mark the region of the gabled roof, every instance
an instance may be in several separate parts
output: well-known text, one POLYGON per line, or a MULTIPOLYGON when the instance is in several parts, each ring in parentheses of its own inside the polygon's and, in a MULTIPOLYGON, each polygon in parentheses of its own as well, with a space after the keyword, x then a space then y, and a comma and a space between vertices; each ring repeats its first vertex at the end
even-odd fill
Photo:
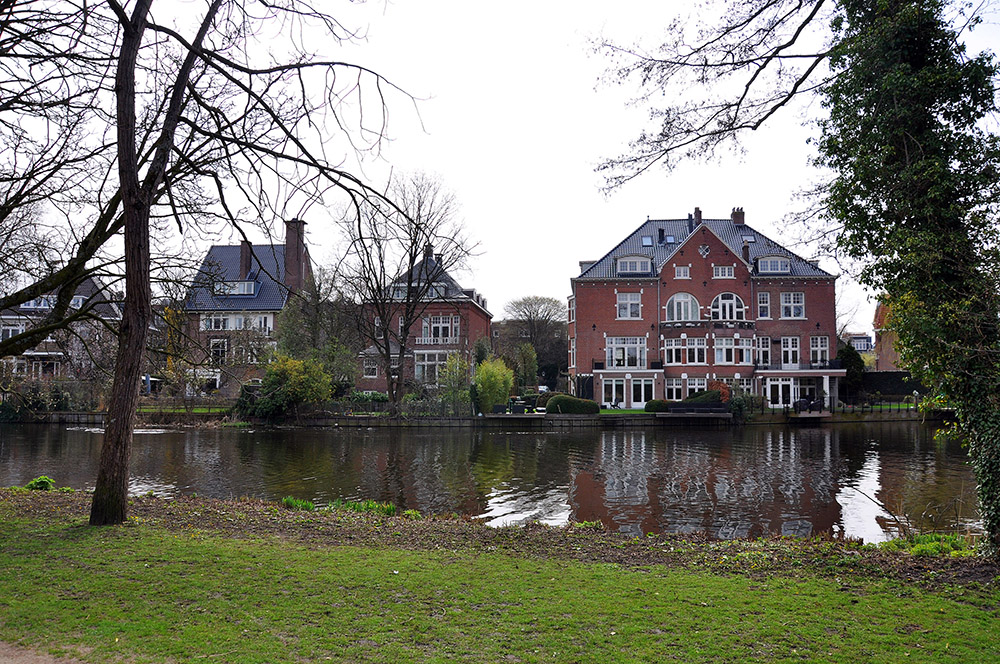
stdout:
MULTIPOLYGON (((664 264, 668 262, 691 235, 700 228, 690 219, 673 219, 669 220, 647 220, 603 257, 582 271, 577 279, 599 279, 622 278, 616 273, 615 262, 617 258, 629 256, 644 256, 650 258, 655 271, 645 275, 630 275, 631 278, 656 278, 664 264), (651 246, 643 244, 643 237, 652 238, 651 246), (660 243, 661 231, 664 241, 660 243), (668 242, 671 237, 675 242, 668 242)), ((788 258, 791 266, 790 275, 770 275, 766 276, 825 277, 833 276, 807 260, 802 258, 748 225, 735 223, 730 219, 703 219, 702 224, 717 236, 737 257, 741 257, 745 238, 753 238, 747 242, 751 264, 755 264, 756 259, 767 256, 779 256, 788 258)))
POLYGON ((393 286, 400 285, 405 287, 410 281, 410 274, 416 275, 412 283, 423 283, 429 279, 439 287, 439 293, 431 299, 439 301, 467 301, 479 307, 483 312, 492 317, 487 308, 486 299, 474 289, 464 289, 444 269, 435 255, 427 251, 423 259, 414 265, 413 269, 402 274, 393 281, 393 286))
POLYGON ((248 274, 240 274, 241 245, 215 245, 210 248, 194 279, 186 300, 185 309, 189 311, 279 311, 284 307, 288 294, 288 288, 283 284, 285 245, 254 245, 251 260, 251 268, 248 274), (222 282, 252 281, 256 283, 254 295, 219 295, 214 292, 213 286, 222 282))

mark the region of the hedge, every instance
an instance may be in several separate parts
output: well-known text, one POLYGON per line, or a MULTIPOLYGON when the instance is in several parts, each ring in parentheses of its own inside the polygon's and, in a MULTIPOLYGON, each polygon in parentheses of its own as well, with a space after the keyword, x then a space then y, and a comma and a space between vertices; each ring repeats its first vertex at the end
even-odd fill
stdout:
POLYGON ((646 402, 644 409, 645 412, 669 412, 671 402, 659 399, 654 399, 646 402))
POLYGON ((549 399, 546 405, 546 412, 560 414, 598 414, 600 411, 600 405, 591 400, 581 399, 567 395, 557 394, 549 399))
POLYGON ((690 403, 722 403, 722 394, 717 390, 706 390, 704 391, 700 391, 690 395, 682 401, 690 403))

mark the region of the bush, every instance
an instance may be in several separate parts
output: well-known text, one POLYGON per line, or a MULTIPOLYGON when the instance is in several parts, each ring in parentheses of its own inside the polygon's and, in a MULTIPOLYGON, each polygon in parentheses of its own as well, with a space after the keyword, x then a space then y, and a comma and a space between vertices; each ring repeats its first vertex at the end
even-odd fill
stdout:
POLYGON ((42 491, 51 491, 55 486, 55 482, 52 478, 43 475, 32 480, 24 487, 29 490, 42 491))
POLYGON ((479 400, 479 408, 481 413, 490 413, 495 405, 505 403, 509 396, 514 380, 513 371, 506 366, 502 359, 492 358, 485 361, 477 368, 474 380, 479 400))
POLYGON ((653 413, 660 412, 669 412, 671 402, 659 399, 653 399, 645 403, 644 411, 653 413))
POLYGON ((692 394, 682 401, 689 403, 722 403, 722 394, 717 390, 704 390, 692 394))
POLYGON ((752 405, 752 401, 751 396, 744 393, 739 393, 732 396, 729 401, 729 407, 734 419, 738 422, 743 422, 748 418, 752 405))
POLYGON ((319 403, 328 399, 330 394, 330 377, 324 373, 321 365, 313 360, 297 360, 279 355, 276 360, 269 365, 261 386, 258 390, 250 414, 239 410, 241 417, 249 414, 268 419, 283 417, 303 403, 319 403))
POLYGON ((547 413, 568 414, 598 414, 600 411, 600 405, 591 400, 581 399, 567 395, 559 394, 549 399, 546 406, 547 413))
POLYGON ((564 393, 558 392, 546 392, 539 394, 536 403, 536 407, 541 408, 547 408, 547 404, 551 398, 558 395, 569 396, 564 393))

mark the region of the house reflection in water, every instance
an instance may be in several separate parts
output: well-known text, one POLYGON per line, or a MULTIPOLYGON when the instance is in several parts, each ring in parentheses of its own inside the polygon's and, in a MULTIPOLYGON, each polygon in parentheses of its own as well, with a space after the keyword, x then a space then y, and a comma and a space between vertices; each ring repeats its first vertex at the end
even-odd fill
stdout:
POLYGON ((820 532, 841 530, 841 509, 837 500, 838 488, 837 478, 846 468, 840 457, 837 430, 827 428, 794 430, 761 429, 756 436, 724 437, 715 432, 685 431, 664 435, 657 431, 603 431, 598 453, 591 464, 571 469, 570 501, 576 521, 601 520, 609 529, 637 535, 650 532, 689 534, 704 533, 715 538, 753 537, 770 534, 802 536, 820 532))

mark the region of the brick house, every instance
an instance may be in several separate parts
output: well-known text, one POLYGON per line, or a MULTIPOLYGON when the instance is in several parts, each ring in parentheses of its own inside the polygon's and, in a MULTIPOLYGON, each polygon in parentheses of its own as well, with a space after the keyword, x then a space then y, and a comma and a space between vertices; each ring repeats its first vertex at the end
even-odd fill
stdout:
POLYGON ((681 400, 714 380, 724 381, 753 394, 764 395, 771 405, 788 405, 801 398, 815 398, 837 393, 837 380, 846 374, 836 361, 835 277, 746 225, 743 209, 735 208, 730 219, 703 219, 699 207, 687 219, 648 220, 599 260, 582 262, 579 276, 571 280, 572 294, 569 299, 569 361, 570 389, 576 396, 638 409, 651 399, 681 400))
POLYGON ((304 236, 305 221, 293 219, 286 222, 285 244, 254 245, 244 240, 240 245, 214 245, 209 249, 188 293, 184 306, 188 321, 188 336, 193 342, 189 359, 194 365, 199 389, 216 389, 226 395, 236 395, 242 383, 263 376, 259 358, 273 348, 276 319, 285 306, 291 293, 298 292, 313 275, 304 236))
MULTIPOLYGON (((116 298, 95 277, 87 277, 77 288, 71 301, 69 316, 85 307, 90 310, 91 318, 71 323, 68 330, 57 330, 36 346, 16 357, 2 358, 4 374, 36 378, 92 378, 96 370, 112 367, 117 343, 115 336, 107 327, 117 328, 121 321, 121 309, 116 298)), ((12 308, 0 311, 0 338, 5 340, 23 332, 51 313, 56 295, 46 295, 12 308)))
MULTIPOLYGON (((433 285, 429 290, 430 296, 420 304, 421 311, 419 324, 411 329, 401 367, 391 369, 401 371, 404 379, 418 385, 433 387, 437 385, 438 372, 446 363, 449 355, 457 353, 472 366, 472 350, 478 339, 485 338, 489 343, 492 314, 487 309, 486 299, 473 289, 462 288, 440 265, 440 260, 429 245, 425 249, 423 259, 412 268, 415 275, 433 275, 433 285)), ((373 343, 359 354, 359 377, 356 384, 358 390, 383 392, 387 390, 386 367, 372 339, 368 339, 373 343)), ((398 355, 398 343, 396 339, 401 329, 401 312, 395 312, 385 323, 369 312, 365 315, 373 316, 371 331, 381 339, 383 334, 388 334, 393 357, 398 355)), ((405 292, 408 275, 400 275, 389 288, 405 292)))

